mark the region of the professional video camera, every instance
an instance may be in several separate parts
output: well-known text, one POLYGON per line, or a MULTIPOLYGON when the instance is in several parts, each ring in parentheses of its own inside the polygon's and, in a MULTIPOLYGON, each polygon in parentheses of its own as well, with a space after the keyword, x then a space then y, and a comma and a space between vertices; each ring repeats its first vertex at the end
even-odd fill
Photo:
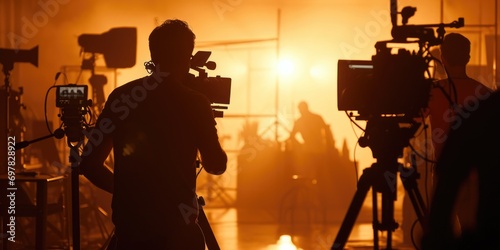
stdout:
MULTIPOLYGON (((60 112, 59 116, 62 122, 61 126, 49 135, 30 141, 22 141, 16 144, 16 150, 24 148, 28 146, 32 143, 53 137, 61 140, 65 135, 68 140, 68 144, 72 149, 80 146, 84 139, 83 130, 91 128, 91 125, 84 116, 91 113, 90 107, 92 106, 92 100, 87 99, 88 93, 88 89, 87 85, 68 84, 68 85, 51 86, 49 89, 56 88, 56 107, 60 108, 60 112)), ((50 129, 47 122, 47 128, 50 129)))
MULTIPOLYGON (((213 112, 215 117, 223 117, 223 111, 220 109, 227 109, 230 103, 231 87, 231 78, 218 76, 214 77, 208 77, 208 75, 203 67, 205 67, 210 70, 214 70, 216 67, 216 63, 207 59, 211 56, 211 51, 199 51, 194 55, 192 57, 190 63, 190 68, 198 72, 198 77, 190 73, 187 80, 185 83, 186 86, 203 94, 208 98, 212 105, 213 112)), ((156 67, 152 61, 150 61, 145 63, 145 67, 148 72, 151 73, 155 71, 156 67)))
POLYGON ((430 74, 430 62, 434 59, 430 53, 430 47, 441 44, 445 31, 445 27, 458 28, 464 26, 464 19, 460 18, 449 24, 407 25, 408 19, 415 14, 416 8, 412 7, 404 7, 400 13, 403 17, 402 26, 397 26, 397 13, 390 12, 393 26, 391 33, 394 40, 376 42, 376 52, 371 61, 357 60, 338 60, 338 109, 342 111, 358 111, 358 119, 365 120, 375 117, 394 115, 411 119, 419 115, 420 111, 428 105, 429 94, 433 79, 430 74), (392 53, 395 48, 391 48, 388 44, 409 44, 414 43, 418 45, 418 51, 410 51, 399 47, 396 53, 392 53), (437 36, 435 36, 434 27, 437 27, 437 36))
MULTIPOLYGON (((407 25, 408 20, 415 12, 417 8, 409 7, 403 8, 401 12, 397 12, 397 0, 391 0, 392 40, 376 42, 376 52, 371 61, 355 60, 338 60, 338 109, 342 111, 358 111, 357 120, 367 120, 366 128, 363 136, 358 140, 361 147, 369 146, 376 161, 371 167, 364 169, 357 186, 358 188, 331 249, 343 249, 346 243, 354 224, 355 218, 360 212, 369 189, 372 188, 373 230, 386 231, 387 249, 391 249, 392 233, 399 226, 394 217, 394 202, 397 196, 397 176, 404 177, 403 185, 415 210, 418 220, 422 225, 426 211, 424 202, 417 188, 416 180, 419 176, 415 166, 403 168, 397 159, 402 157, 404 147, 408 146, 410 140, 421 125, 416 118, 420 117, 423 109, 427 107, 433 82, 430 70, 430 63, 435 59, 430 52, 430 47, 441 44, 445 33, 445 27, 458 28, 464 26, 464 19, 460 18, 449 24, 407 25), (399 45, 396 53, 392 53, 393 48, 389 47, 389 43, 404 44, 414 43, 418 45, 418 50, 410 51, 399 45), (378 216, 378 193, 381 193, 381 217, 378 216), (403 15, 403 25, 397 26, 397 14, 403 15), (433 31, 437 26, 437 37, 433 31)), ((379 249, 378 232, 374 232, 374 249, 379 249)), ((352 113, 347 113, 352 117, 352 113)))
POLYGON ((216 63, 208 60, 211 54, 209 51, 199 51, 191 58, 191 68, 199 73, 198 77, 190 74, 190 78, 185 85, 204 94, 211 102, 215 117, 223 117, 223 111, 220 109, 227 109, 227 105, 230 105, 231 85, 231 78, 217 76, 215 77, 208 77, 204 67, 210 70, 214 70, 216 67, 216 63))

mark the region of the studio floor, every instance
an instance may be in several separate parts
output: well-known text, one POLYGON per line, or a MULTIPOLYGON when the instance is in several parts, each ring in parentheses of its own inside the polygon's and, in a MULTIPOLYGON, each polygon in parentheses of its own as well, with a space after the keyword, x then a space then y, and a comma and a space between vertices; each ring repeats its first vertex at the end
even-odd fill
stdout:
MULTIPOLYGON (((229 205, 222 201, 227 201, 232 197, 215 194, 213 199, 207 199, 207 205, 204 210, 217 242, 221 250, 291 250, 295 249, 312 250, 331 249, 345 218, 348 207, 347 201, 333 209, 339 200, 324 199, 325 196, 313 196, 314 193, 298 192, 291 201, 286 194, 280 199, 274 198, 274 204, 271 198, 263 195, 248 202, 229 205), (286 240, 289 235, 289 243, 279 242, 280 238, 286 240), (291 242, 296 248, 290 248, 291 242)), ((109 206, 110 196, 89 185, 82 185, 84 193, 80 198, 80 222, 81 250, 103 250, 113 228, 110 218, 110 210, 109 206)), ((356 219, 354 225, 350 230, 348 239, 344 241, 345 249, 374 249, 372 218, 372 209, 364 205, 356 219)), ((47 249, 70 249, 68 241, 63 239, 70 233, 58 229, 65 229, 60 224, 60 217, 51 214, 48 218, 47 239, 47 249)), ((26 218, 18 222, 19 234, 17 238, 20 242, 8 249, 23 250, 30 250, 35 249, 34 226, 36 222, 32 219, 26 218)), ((408 228, 403 224, 391 234, 391 249, 398 249, 403 250, 414 249, 408 236, 405 241, 402 228, 408 228)), ((379 232, 379 249, 386 249, 388 240, 387 232, 379 232)), ((400 224, 403 218, 402 209, 400 208, 394 211, 394 219, 400 224)))
MULTIPOLYGON (((250 211, 243 209, 207 209, 206 212, 208 219, 221 249, 240 250, 277 250, 294 249, 292 248, 286 248, 284 242, 280 248, 279 239, 284 235, 289 235, 292 242, 298 249, 309 250, 331 249, 333 243, 342 224, 342 221, 332 222, 316 222, 298 219, 293 222, 290 217, 283 223, 271 223, 273 215, 267 211, 263 210, 254 210, 250 211)), ((353 227, 346 243, 345 241, 345 249, 374 249, 372 224, 366 215, 360 215, 359 220, 353 227)), ((416 249, 410 245, 404 243, 402 229, 397 229, 392 235, 392 240, 391 242, 393 249, 416 249)), ((379 248, 385 249, 387 242, 386 233, 379 233, 379 248)))
MULTIPOLYGON (((342 221, 334 222, 315 222, 313 217, 306 218, 298 213, 294 220, 290 217, 281 222, 272 222, 276 219, 275 214, 263 209, 257 209, 215 208, 206 208, 205 212, 220 249, 225 250, 291 250, 295 249, 310 250, 316 250, 331 249, 333 243, 342 224, 342 221), (291 242, 296 248, 291 247, 291 242)), ((363 211, 353 227, 344 249, 362 250, 369 249, 374 249, 373 232, 369 216, 364 216, 370 211, 363 211)), ((105 248, 105 237, 97 227, 86 231, 83 227, 81 239, 81 250, 100 250, 105 248)), ((416 248, 403 244, 403 234, 401 229, 397 229, 392 235, 392 249, 408 250, 416 248)), ((66 245, 53 238, 48 241, 48 249, 71 249, 66 245)), ((18 244, 8 249, 23 250, 31 250, 36 248, 31 244, 18 244)), ((386 233, 379 233, 379 249, 386 249, 387 240, 386 233)))
MULTIPOLYGON (((211 206, 207 205, 204 209, 207 219, 221 250, 291 250, 295 249, 314 250, 331 249, 344 220, 347 209, 342 209, 335 211, 328 209, 320 209, 312 203, 308 203, 304 206, 297 204, 293 206, 285 206, 283 202, 278 209, 271 209, 255 205, 251 207, 237 207, 211 206), (296 248, 290 247, 292 243, 296 248), (287 235, 289 240, 286 244, 287 235)), ((81 207, 80 211, 81 219, 80 233, 81 237, 81 250, 104 250, 113 228, 109 213, 97 204, 99 199, 84 199, 86 205, 81 207)), ((344 241, 345 249, 374 249, 372 218, 372 209, 364 207, 355 219, 354 225, 350 230, 348 239, 344 241)), ((71 249, 68 245, 69 240, 63 240, 70 232, 58 231, 59 219, 56 215, 50 215, 48 219, 50 227, 47 228, 47 249, 71 249)), ((33 219, 26 219, 18 223, 19 233, 17 237, 20 241, 7 249, 20 250, 30 250, 35 249, 34 227, 35 223, 33 219)), ((404 241, 403 231, 401 226, 391 234, 391 249, 415 249, 409 240, 404 241)), ((386 249, 387 243, 387 232, 379 232, 379 249, 386 249)), ((394 216, 397 222, 401 221, 402 215, 401 210, 396 210, 394 216)), ((106 198, 101 204, 106 203, 110 199, 106 198)))

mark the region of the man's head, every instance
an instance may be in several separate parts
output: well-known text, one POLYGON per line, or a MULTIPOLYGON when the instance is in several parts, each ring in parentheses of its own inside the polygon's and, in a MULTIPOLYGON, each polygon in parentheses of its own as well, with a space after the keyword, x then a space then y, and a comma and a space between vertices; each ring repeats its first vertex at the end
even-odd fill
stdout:
POLYGON ((160 65, 160 71, 168 71, 171 73, 187 73, 189 70, 189 64, 194 47, 195 34, 191 30, 186 22, 175 19, 173 20, 167 20, 152 31, 149 37, 149 47, 152 61, 157 65, 160 65))
POLYGON ((309 112, 309 110, 307 102, 303 101, 301 101, 298 106, 299 112, 303 115, 309 112))
POLYGON ((443 60, 447 65, 452 66, 466 66, 469 61, 470 57, 470 47, 471 43, 466 37, 460 34, 456 33, 450 33, 445 36, 441 45, 441 55, 443 60))

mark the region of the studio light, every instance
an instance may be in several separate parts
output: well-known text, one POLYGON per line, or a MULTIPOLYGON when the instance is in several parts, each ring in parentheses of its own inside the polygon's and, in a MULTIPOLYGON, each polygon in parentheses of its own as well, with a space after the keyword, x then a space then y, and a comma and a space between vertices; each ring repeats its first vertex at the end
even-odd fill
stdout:
POLYGON ((89 53, 96 53, 103 54, 106 65, 109 68, 127 68, 132 67, 136 64, 137 30, 135 27, 120 27, 118 28, 113 28, 108 31, 101 34, 83 34, 78 37, 78 44, 82 47, 84 52, 89 53))
POLYGON ((8 71, 12 70, 13 66, 14 63, 19 62, 26 62, 30 63, 35 66, 38 67, 38 46, 36 46, 29 50, 13 49, 8 49, 0 48, 0 62, 4 67, 4 71, 8 71))

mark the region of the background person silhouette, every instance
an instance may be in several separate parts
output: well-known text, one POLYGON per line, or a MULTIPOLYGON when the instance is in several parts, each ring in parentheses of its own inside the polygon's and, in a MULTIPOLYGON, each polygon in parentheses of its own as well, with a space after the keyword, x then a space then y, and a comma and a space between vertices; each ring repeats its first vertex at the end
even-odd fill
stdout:
POLYGON ((470 41, 463 35, 456 33, 449 33, 444 38, 440 47, 441 51, 441 60, 447 75, 447 78, 438 81, 432 90, 428 107, 429 107, 430 122, 432 131, 432 138, 435 154, 435 158, 439 158, 442 148, 446 141, 449 131, 456 129, 460 126, 462 121, 467 118, 467 113, 477 109, 475 105, 480 99, 485 99, 491 94, 492 90, 481 83, 469 77, 466 68, 470 58, 470 41))
POLYGON ((305 101, 301 101, 298 106, 298 109, 301 115, 295 122, 289 137, 289 141, 293 144, 298 145, 296 137, 299 133, 302 138, 303 143, 299 144, 298 151, 302 164, 298 164, 297 171, 298 174, 304 177, 316 179, 318 172, 325 164, 327 148, 327 139, 326 137, 328 128, 321 116, 310 111, 308 105, 305 101))

